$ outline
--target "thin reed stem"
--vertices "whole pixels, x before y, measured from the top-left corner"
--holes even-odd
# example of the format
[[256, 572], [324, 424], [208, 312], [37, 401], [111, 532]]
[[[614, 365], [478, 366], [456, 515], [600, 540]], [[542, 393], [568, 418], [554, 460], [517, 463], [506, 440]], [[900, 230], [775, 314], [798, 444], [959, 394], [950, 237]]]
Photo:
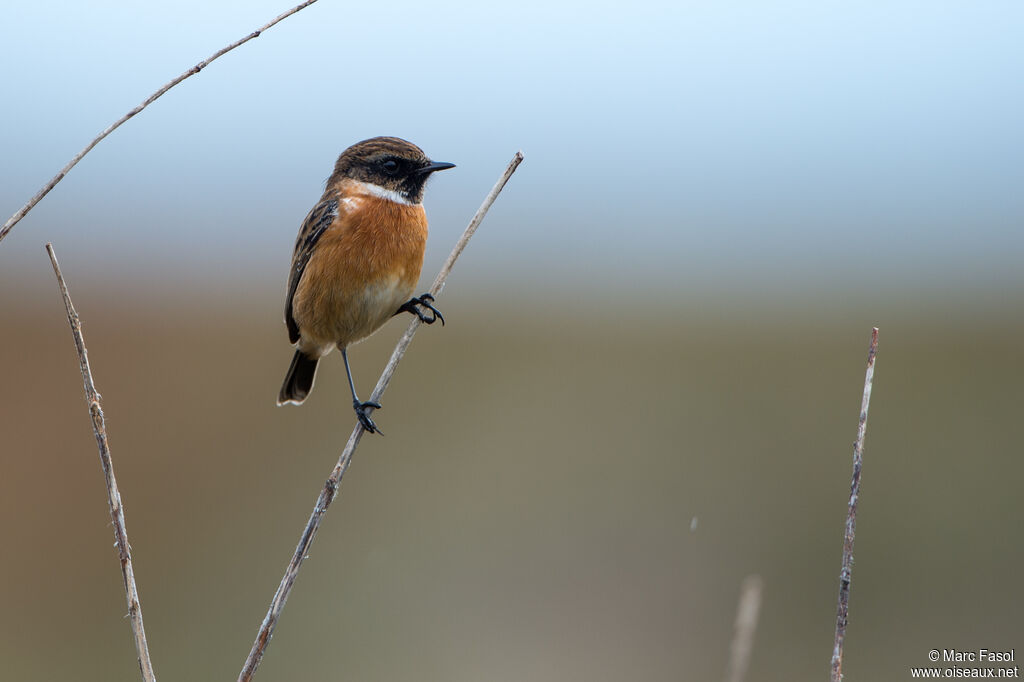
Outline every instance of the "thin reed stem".
[[734, 636], [731, 643], [729, 663], [725, 678], [726, 682], [743, 682], [748, 670], [758, 623], [759, 614], [762, 598], [763, 580], [757, 575], [750, 575], [742, 583], [735, 624]]
[[73, 305], [51, 243], [47, 243], [46, 248], [61, 292], [76, 348], [91, 420], [107, 488], [108, 504], [118, 551], [129, 613], [140, 669], [144, 682], [157, 682], [148, 649], [140, 600], [136, 586], [130, 546], [127, 535], [124, 511], [115, 476], [106, 430], [105, 420], [100, 401], [101, 397], [95, 387], [79, 317]]
[[849, 594], [852, 577], [853, 554], [856, 520], [867, 418], [872, 388], [875, 360], [878, 343], [878, 327], [872, 329], [859, 421], [853, 456], [853, 470], [847, 517], [844, 533], [843, 555], [841, 568], [835, 637], [831, 665], [831, 682], [842, 682], [842, 673], [843, 648], [848, 620]]

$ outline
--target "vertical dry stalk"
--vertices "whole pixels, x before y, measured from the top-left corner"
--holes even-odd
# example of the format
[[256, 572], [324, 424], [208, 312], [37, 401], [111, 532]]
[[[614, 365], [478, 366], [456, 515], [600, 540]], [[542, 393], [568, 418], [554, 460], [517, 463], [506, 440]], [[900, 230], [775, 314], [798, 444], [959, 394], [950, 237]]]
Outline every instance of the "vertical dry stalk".
[[848, 619], [849, 592], [852, 578], [853, 550], [863, 451], [878, 341], [878, 327], [872, 329], [863, 394], [856, 440], [854, 445], [852, 482], [845, 528], [834, 646], [831, 663], [831, 682], [841, 682], [843, 649]]
[[312, 4], [318, 0], [307, 0], [285, 12], [263, 26], [231, 44], [221, 49], [162, 86], [145, 100], [105, 129], [68, 162], [49, 182], [20, 209], [8, 219], [0, 230], [0, 242], [17, 223], [62, 180], [73, 167], [102, 140], [128, 120], [140, 112], [176, 85], [199, 72], [211, 63], [228, 52], [255, 38], [284, 19]]
[[[342, 478], [349, 467], [354, 452], [364, 432], [363, 427], [358, 421], [337, 463], [323, 486], [307, 523], [259, 630], [255, 641], [239, 675], [238, 682], [249, 682], [255, 673], [268, 646], [277, 622], [290, 593], [299, 570], [318, 531], [323, 516], [336, 495]], [[522, 152], [517, 152], [476, 213], [443, 265], [429, 292], [436, 296], [440, 293], [454, 264], [493, 203], [523, 159]], [[371, 401], [379, 401], [420, 324], [420, 320], [414, 317], [408, 328], [397, 344], [370, 398]]]
[[107, 488], [109, 511], [114, 528], [132, 629], [140, 668], [144, 682], [156, 682], [146, 639], [141, 606], [136, 585], [123, 508], [114, 473], [99, 394], [95, 388], [79, 318], [74, 308], [51, 243], [47, 243], [46, 247], [64, 302], [79, 359], [90, 416]]
[[750, 575], [743, 581], [737, 611], [734, 636], [731, 644], [729, 664], [725, 678], [726, 682], [741, 682], [745, 678], [753, 648], [754, 638], [756, 633], [761, 602], [763, 583], [759, 575]]

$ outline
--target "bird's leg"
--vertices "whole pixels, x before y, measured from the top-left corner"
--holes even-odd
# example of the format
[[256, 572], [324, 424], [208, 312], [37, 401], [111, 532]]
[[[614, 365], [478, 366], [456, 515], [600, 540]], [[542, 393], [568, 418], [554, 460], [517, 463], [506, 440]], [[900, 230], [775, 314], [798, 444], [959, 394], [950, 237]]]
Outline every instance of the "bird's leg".
[[[434, 297], [430, 293], [426, 293], [418, 297], [412, 298], [398, 309], [395, 315], [406, 312], [416, 315], [421, 322], [429, 325], [439, 320], [444, 327], [445, 321], [441, 313], [432, 304]], [[421, 311], [418, 306], [422, 306], [432, 313], [428, 316]]]
[[344, 362], [353, 399], [353, 407], [359, 421], [366, 431], [370, 433], [382, 433], [371, 418], [367, 408], [381, 409], [381, 405], [374, 401], [369, 401], [361, 402], [357, 397], [347, 355], [347, 349], [343, 347], [341, 351]]

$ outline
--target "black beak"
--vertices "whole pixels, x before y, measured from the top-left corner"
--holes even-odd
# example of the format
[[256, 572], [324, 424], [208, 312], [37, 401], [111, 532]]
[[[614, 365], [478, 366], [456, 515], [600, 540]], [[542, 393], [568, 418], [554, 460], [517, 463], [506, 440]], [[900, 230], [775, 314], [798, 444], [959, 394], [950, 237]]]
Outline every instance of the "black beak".
[[430, 161], [427, 165], [417, 170], [415, 174], [420, 174], [424, 175], [447, 169], [454, 168], [456, 164], [444, 162], [436, 162]]

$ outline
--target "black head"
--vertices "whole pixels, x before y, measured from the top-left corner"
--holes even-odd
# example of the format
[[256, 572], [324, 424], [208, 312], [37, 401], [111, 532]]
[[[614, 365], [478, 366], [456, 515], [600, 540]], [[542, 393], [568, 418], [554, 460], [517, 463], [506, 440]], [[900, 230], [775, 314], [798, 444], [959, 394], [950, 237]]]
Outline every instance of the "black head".
[[352, 145], [339, 156], [329, 183], [345, 178], [349, 178], [372, 184], [396, 192], [412, 203], [421, 203], [425, 182], [433, 172], [454, 167], [452, 163], [432, 162], [418, 146], [397, 137], [375, 137]]

